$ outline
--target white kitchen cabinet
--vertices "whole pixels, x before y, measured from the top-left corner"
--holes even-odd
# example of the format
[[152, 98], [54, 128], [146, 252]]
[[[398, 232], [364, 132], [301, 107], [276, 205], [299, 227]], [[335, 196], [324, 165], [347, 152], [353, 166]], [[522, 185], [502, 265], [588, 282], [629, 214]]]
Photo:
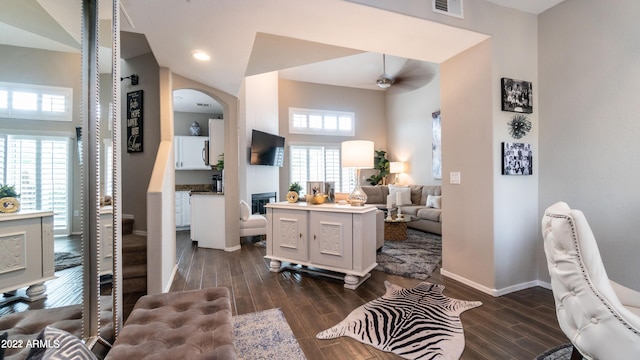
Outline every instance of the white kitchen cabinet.
[[176, 210], [175, 214], [176, 218], [176, 227], [186, 227], [190, 226], [191, 220], [190, 195], [190, 191], [175, 191], [175, 198]]
[[226, 249], [225, 214], [225, 200], [224, 196], [217, 193], [209, 192], [191, 193], [191, 218], [190, 237], [192, 241], [198, 241], [198, 247], [217, 249]]
[[105, 275], [113, 274], [113, 210], [112, 206], [105, 206], [100, 209], [100, 235], [101, 239], [100, 260], [100, 276]]
[[[375, 206], [356, 207], [330, 204], [316, 205], [309, 205], [303, 202], [296, 203], [281, 202], [267, 204], [267, 253], [266, 258], [270, 259], [270, 271], [279, 272], [285, 269], [313, 273], [343, 279], [345, 288], [355, 289], [370, 277], [370, 272], [376, 265], [376, 227]], [[344, 274], [344, 277], [335, 275], [336, 272]]]
[[174, 136], [175, 158], [175, 170], [211, 170], [210, 165], [205, 165], [203, 157], [204, 157], [205, 141], [209, 138], [206, 136]]

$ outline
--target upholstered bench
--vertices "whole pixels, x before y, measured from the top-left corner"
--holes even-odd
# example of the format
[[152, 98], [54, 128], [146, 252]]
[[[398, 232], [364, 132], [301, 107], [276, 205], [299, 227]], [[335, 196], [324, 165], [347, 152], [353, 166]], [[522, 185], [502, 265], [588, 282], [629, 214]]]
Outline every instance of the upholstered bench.
[[[82, 316], [83, 306], [80, 304], [57, 308], [30, 310], [0, 317], [0, 333], [8, 333], [8, 339], [17, 344], [22, 344], [23, 346], [5, 348], [5, 360], [18, 360], [25, 359], [29, 353], [30, 348], [23, 345], [30, 341], [36, 340], [40, 334], [47, 325], [67, 332], [78, 337], [82, 337]], [[102, 296], [100, 316], [101, 320], [101, 337], [109, 341], [113, 341], [112, 305], [111, 296]]]
[[198, 290], [147, 295], [139, 299], [118, 336], [114, 345], [107, 355], [106, 360], [179, 359], [237, 359], [234, 343], [231, 304], [229, 290], [223, 287]]

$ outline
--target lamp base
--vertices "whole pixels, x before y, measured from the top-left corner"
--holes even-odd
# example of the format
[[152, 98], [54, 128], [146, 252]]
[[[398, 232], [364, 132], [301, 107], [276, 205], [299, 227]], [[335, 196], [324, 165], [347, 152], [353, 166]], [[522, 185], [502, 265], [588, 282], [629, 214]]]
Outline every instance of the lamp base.
[[347, 200], [351, 205], [352, 206], [363, 206], [365, 205], [367, 200], [367, 196], [359, 184], [348, 197]]

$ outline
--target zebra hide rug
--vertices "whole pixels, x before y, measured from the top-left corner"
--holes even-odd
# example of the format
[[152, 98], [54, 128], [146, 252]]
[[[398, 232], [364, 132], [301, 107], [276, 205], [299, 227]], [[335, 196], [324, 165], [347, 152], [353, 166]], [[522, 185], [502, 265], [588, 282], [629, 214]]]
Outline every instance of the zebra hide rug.
[[381, 350], [398, 355], [405, 359], [459, 359], [464, 349], [465, 343], [463, 329], [459, 316], [462, 312], [483, 305], [478, 301], [467, 301], [450, 298], [442, 294], [445, 286], [423, 282], [412, 288], [406, 289], [385, 280], [386, 293], [381, 297], [356, 308], [342, 321], [333, 327], [316, 334], [317, 339], [331, 339], [343, 336], [347, 336]]

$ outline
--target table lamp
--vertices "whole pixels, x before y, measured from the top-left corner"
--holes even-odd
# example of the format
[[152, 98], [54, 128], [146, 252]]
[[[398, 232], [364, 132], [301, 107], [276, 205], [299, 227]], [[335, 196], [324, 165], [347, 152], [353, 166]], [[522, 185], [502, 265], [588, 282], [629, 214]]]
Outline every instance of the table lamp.
[[363, 206], [367, 200], [367, 195], [362, 189], [360, 183], [360, 169], [374, 168], [374, 144], [372, 141], [360, 140], [354, 140], [352, 141], [346, 141], [341, 143], [341, 147], [342, 167], [356, 169], [356, 186], [352, 193], [348, 197], [349, 203], [353, 206]]
[[395, 174], [394, 184], [398, 183], [397, 182], [398, 174], [404, 173], [405, 171], [405, 163], [403, 162], [390, 162], [390, 171], [388, 171], [392, 174]]

